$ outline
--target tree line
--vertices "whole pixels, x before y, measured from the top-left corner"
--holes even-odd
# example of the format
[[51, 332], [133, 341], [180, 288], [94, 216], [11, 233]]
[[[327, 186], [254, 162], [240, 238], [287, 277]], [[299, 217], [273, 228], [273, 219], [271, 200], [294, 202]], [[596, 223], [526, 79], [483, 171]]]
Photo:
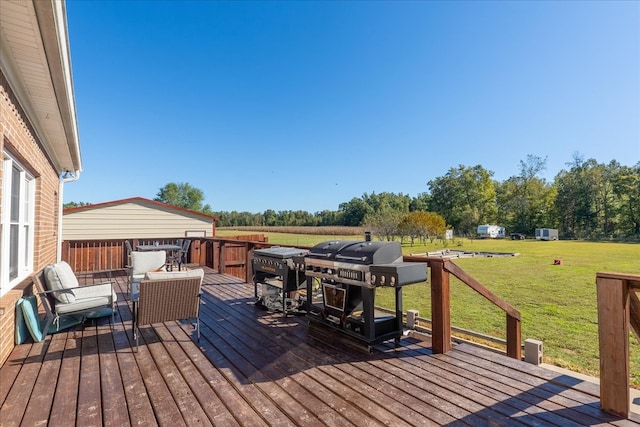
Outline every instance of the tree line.
[[564, 238], [640, 238], [640, 162], [631, 167], [622, 165], [615, 160], [605, 164], [592, 159], [585, 160], [577, 153], [571, 162], [549, 182], [540, 175], [546, 170], [547, 159], [531, 155], [520, 161], [518, 174], [501, 182], [493, 179], [494, 173], [479, 165], [451, 167], [445, 175], [428, 181], [428, 190], [414, 197], [401, 193], [367, 193], [340, 204], [338, 211], [324, 210], [320, 212], [267, 210], [261, 213], [237, 212], [216, 212], [219, 226], [325, 226], [334, 225], [355, 226], [380, 225], [381, 219], [386, 218], [398, 225], [412, 212], [430, 212], [443, 217], [447, 228], [453, 229], [456, 235], [474, 235], [479, 224], [495, 224], [505, 227], [509, 233], [533, 234], [536, 228], [557, 228]]
[[[505, 227], [508, 232], [533, 235], [535, 228], [557, 228], [563, 238], [640, 238], [640, 162], [633, 166], [625, 166], [614, 160], [606, 164], [591, 159], [585, 160], [577, 152], [571, 161], [549, 182], [540, 175], [546, 170], [547, 159], [532, 155], [519, 162], [519, 173], [501, 182], [493, 179], [494, 173], [479, 165], [451, 167], [445, 175], [427, 181], [428, 190], [414, 197], [401, 193], [368, 193], [339, 204], [338, 211], [324, 210], [316, 213], [300, 210], [277, 211], [269, 209], [261, 213], [216, 211], [203, 204], [204, 196], [202, 191], [185, 183], [169, 183], [159, 190], [155, 200], [217, 216], [217, 225], [223, 227], [246, 226], [365, 226], [382, 239], [392, 235], [424, 239], [442, 235], [445, 229], [453, 229], [457, 236], [474, 236], [479, 224], [495, 224]], [[71, 202], [64, 207], [83, 205]]]

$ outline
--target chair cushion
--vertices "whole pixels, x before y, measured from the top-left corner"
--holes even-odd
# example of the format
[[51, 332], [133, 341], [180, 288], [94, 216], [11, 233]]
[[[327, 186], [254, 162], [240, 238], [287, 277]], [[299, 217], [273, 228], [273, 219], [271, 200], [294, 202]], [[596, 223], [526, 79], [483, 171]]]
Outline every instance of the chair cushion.
[[73, 292], [68, 290], [64, 291], [66, 289], [78, 287], [79, 285], [78, 281], [69, 264], [64, 261], [58, 263], [49, 265], [45, 267], [45, 279], [48, 290], [57, 291], [61, 292], [54, 292], [54, 297], [62, 303], [70, 303], [75, 300], [75, 296]]
[[89, 319], [99, 318], [103, 317], [110, 316], [112, 315], [113, 311], [111, 308], [107, 307], [103, 307], [90, 312], [85, 314], [85, 317]]
[[60, 317], [56, 321], [51, 324], [45, 334], [53, 334], [58, 333], [73, 326], [79, 325], [83, 323], [83, 316], [79, 315], [69, 315]]
[[192, 269], [194, 270], [182, 271], [160, 272], [155, 272], [151, 271], [146, 273], [145, 278], [151, 280], [164, 279], [175, 278], [179, 278], [200, 277], [201, 284], [204, 276], [204, 269]]
[[131, 266], [132, 270], [131, 274], [135, 277], [137, 275], [144, 274], [152, 270], [162, 269], [166, 262], [166, 251], [153, 251], [147, 252], [133, 251], [131, 254]]
[[98, 285], [86, 286], [80, 287], [74, 290], [75, 296], [76, 297], [73, 303], [65, 304], [57, 304], [55, 307], [55, 312], [59, 315], [89, 310], [94, 308], [99, 309], [106, 306], [111, 306], [117, 299], [116, 293], [113, 292], [111, 283], [104, 283]]
[[97, 309], [111, 304], [112, 298], [108, 296], [94, 296], [96, 297], [81, 298], [77, 298], [74, 303], [68, 304], [60, 304], [56, 305], [55, 310], [56, 314], [60, 315], [67, 314], [75, 313], [81, 311], [86, 311], [92, 309]]
[[74, 290], [76, 301], [87, 298], [101, 297], [112, 298], [115, 302], [117, 299], [116, 294], [113, 290], [111, 283], [107, 282], [107, 283], [98, 284], [89, 286], [81, 286]]
[[30, 334], [29, 330], [25, 321], [22, 309], [22, 305], [26, 298], [22, 297], [17, 300], [15, 311], [15, 320], [16, 324], [15, 331], [15, 345], [22, 344], [26, 341]]
[[43, 326], [40, 318], [38, 314], [37, 301], [35, 296], [32, 295], [25, 297], [21, 305], [22, 312], [28, 329], [31, 336], [35, 342], [41, 342], [44, 338], [46, 334], [43, 331]]

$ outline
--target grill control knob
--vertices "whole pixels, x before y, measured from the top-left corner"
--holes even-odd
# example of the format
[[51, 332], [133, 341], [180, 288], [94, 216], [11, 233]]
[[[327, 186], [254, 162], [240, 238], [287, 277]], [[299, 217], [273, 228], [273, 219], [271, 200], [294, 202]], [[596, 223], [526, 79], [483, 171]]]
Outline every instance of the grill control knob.
[[372, 273], [371, 278], [371, 283], [374, 284], [376, 283], [376, 275], [373, 275]]
[[393, 286], [394, 286], [396, 282], [396, 278], [397, 277], [394, 276], [390, 277], [390, 285]]
[[384, 285], [386, 280], [385, 276], [381, 276], [380, 279], [380, 284], [383, 285]]

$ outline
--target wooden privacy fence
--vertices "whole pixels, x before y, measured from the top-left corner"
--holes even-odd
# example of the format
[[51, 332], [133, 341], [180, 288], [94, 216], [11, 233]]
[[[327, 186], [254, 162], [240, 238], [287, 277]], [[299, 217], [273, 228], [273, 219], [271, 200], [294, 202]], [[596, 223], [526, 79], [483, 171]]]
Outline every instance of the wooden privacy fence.
[[601, 406], [603, 410], [622, 416], [627, 417], [630, 410], [630, 364], [629, 327], [640, 341], [640, 301], [636, 293], [640, 290], [640, 275], [599, 272], [596, 276], [600, 365], [600, 396]]
[[[248, 240], [239, 240], [234, 237], [216, 238], [210, 238], [190, 237], [191, 243], [187, 257], [187, 262], [210, 267], [222, 272], [246, 279], [250, 281], [251, 277], [250, 258], [255, 247], [270, 246], [265, 235], [250, 235]], [[69, 263], [74, 272], [87, 272], [123, 269], [127, 267], [127, 251], [125, 241], [128, 239], [134, 249], [139, 245], [157, 242], [161, 244], [174, 244], [179, 238], [145, 238], [94, 240], [67, 240], [62, 243], [61, 259]]]

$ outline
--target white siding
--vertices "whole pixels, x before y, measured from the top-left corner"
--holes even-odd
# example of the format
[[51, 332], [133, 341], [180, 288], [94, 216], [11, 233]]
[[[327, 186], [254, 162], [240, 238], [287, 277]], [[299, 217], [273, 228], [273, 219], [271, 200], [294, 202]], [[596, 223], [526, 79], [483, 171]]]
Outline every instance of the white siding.
[[131, 202], [104, 206], [65, 213], [63, 217], [62, 236], [63, 240], [123, 239], [153, 237], [161, 238], [166, 237], [176, 238], [184, 236], [186, 230], [206, 230], [206, 236], [211, 237], [213, 230], [213, 220], [197, 215], [192, 215], [187, 211], [168, 209], [163, 208], [154, 204], [146, 204], [142, 202]]

